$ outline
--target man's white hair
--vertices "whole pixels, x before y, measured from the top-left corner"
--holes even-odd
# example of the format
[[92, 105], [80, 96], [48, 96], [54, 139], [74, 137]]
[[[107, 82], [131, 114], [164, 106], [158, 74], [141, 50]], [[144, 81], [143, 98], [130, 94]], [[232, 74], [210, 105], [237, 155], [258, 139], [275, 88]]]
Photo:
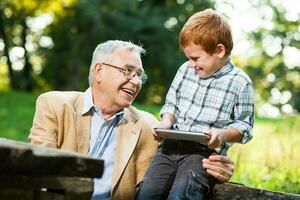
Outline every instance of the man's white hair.
[[92, 86], [93, 78], [93, 73], [97, 62], [109, 62], [113, 59], [112, 55], [115, 50], [120, 49], [124, 49], [133, 52], [137, 53], [140, 56], [146, 52], [141, 46], [136, 45], [129, 41], [114, 40], [110, 40], [103, 43], [100, 43], [95, 49], [93, 53], [92, 61], [90, 66], [89, 75], [89, 85]]

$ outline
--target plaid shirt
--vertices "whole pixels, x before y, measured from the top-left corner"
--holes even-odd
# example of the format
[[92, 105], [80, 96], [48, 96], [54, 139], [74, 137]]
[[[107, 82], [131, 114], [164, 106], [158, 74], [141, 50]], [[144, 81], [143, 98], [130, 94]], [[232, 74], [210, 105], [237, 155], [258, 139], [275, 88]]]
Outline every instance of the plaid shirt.
[[[189, 67], [187, 62], [180, 67], [170, 87], [167, 95], [165, 104], [160, 113], [161, 115], [165, 113], [170, 113], [174, 115], [176, 119], [175, 127], [181, 130], [199, 132], [205, 132], [209, 129], [235, 128], [243, 135], [241, 143], [245, 143], [251, 140], [254, 120], [254, 92], [253, 85], [248, 75], [236, 67], [229, 61], [225, 66], [206, 79], [201, 79], [194, 69], [193, 67]], [[230, 146], [233, 144], [227, 143], [220, 149], [216, 149], [220, 154], [225, 154]]]

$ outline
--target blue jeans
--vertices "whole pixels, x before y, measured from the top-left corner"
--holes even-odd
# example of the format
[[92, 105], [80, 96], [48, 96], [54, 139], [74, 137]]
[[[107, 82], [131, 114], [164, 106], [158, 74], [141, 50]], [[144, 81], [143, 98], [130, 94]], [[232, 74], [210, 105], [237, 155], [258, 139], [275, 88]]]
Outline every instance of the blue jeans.
[[202, 166], [202, 159], [210, 156], [214, 151], [209, 149], [207, 146], [195, 142], [167, 139], [159, 146], [157, 151], [153, 158], [144, 178], [139, 187], [135, 197], [136, 200], [157, 200], [162, 199], [181, 200], [185, 199], [196, 200], [204, 199], [209, 191], [217, 182], [217, 180], [207, 174], [206, 170]]

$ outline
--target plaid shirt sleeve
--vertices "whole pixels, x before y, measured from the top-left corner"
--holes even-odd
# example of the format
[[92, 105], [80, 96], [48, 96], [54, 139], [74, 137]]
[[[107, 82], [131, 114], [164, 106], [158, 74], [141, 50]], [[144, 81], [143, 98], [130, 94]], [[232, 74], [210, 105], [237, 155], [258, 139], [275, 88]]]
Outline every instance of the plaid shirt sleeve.
[[254, 120], [254, 89], [251, 81], [247, 81], [247, 83], [240, 92], [237, 96], [237, 100], [233, 110], [234, 120], [229, 126], [228, 124], [228, 128], [234, 128], [238, 130], [243, 136], [241, 142], [241, 143], [245, 143], [251, 140], [252, 138], [252, 132]]
[[177, 92], [180, 87], [180, 84], [183, 78], [184, 72], [186, 68], [188, 63], [186, 62], [180, 67], [176, 74], [175, 78], [174, 78], [166, 96], [166, 98], [165, 103], [160, 112], [160, 116], [161, 116], [166, 113], [169, 113], [174, 115], [175, 116], [176, 116], [178, 111], [177, 104], [178, 106], [177, 99]]

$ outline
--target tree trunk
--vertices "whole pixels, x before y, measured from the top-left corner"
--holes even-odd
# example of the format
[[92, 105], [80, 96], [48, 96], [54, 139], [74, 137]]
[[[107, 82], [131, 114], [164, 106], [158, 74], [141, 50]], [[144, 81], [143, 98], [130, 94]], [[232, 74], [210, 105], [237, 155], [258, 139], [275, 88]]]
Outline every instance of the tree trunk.
[[28, 28], [26, 24], [26, 19], [25, 17], [22, 21], [21, 26], [22, 24], [22, 34], [21, 32], [22, 47], [23, 47], [25, 52], [24, 55], [24, 65], [22, 77], [23, 85], [24, 83], [24, 87], [23, 89], [27, 91], [31, 91], [33, 90], [34, 82], [31, 74], [32, 70], [32, 66], [30, 62], [29, 61], [29, 56], [25, 46], [26, 44], [26, 40], [27, 32]]
[[12, 68], [12, 64], [9, 55], [9, 42], [5, 31], [4, 24], [4, 17], [5, 17], [3, 13], [4, 13], [3, 10], [0, 10], [0, 36], [2, 37], [4, 44], [4, 54], [7, 58], [8, 74], [10, 81], [10, 87], [13, 89], [18, 89], [16, 77], [14, 72]]

